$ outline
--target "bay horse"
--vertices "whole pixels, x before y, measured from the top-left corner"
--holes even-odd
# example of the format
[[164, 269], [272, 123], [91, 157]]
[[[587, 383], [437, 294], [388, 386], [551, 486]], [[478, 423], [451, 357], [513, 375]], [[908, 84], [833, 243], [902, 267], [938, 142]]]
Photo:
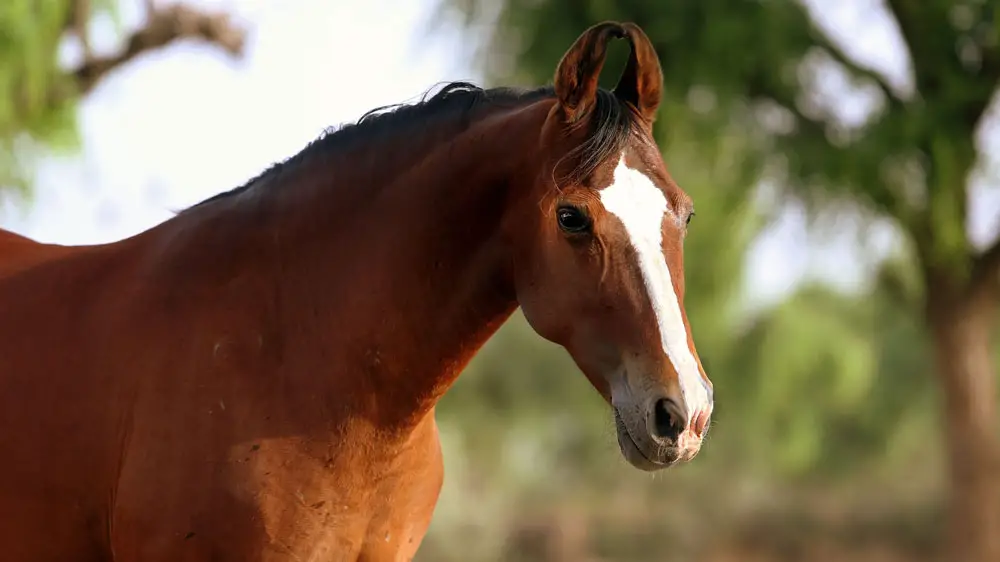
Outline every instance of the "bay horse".
[[[356, 123], [325, 134], [294, 156], [234, 190], [216, 195], [135, 236], [107, 244], [74, 247], [44, 245], [9, 234], [0, 241], [0, 260], [10, 263], [0, 278], [0, 547], [3, 559], [20, 562], [399, 561], [413, 558], [429, 525], [444, 476], [434, 406], [474, 354], [519, 306], [537, 334], [564, 347], [611, 408], [622, 455], [639, 470], [652, 471], [694, 458], [701, 446], [713, 407], [713, 389], [699, 361], [683, 306], [683, 243], [693, 202], [670, 177], [651, 133], [663, 86], [659, 60], [647, 36], [633, 23], [604, 22], [587, 29], [560, 59], [552, 86], [532, 90], [486, 89], [455, 82], [417, 103], [374, 110]], [[597, 87], [608, 44], [614, 38], [628, 39], [631, 55], [613, 91]]]

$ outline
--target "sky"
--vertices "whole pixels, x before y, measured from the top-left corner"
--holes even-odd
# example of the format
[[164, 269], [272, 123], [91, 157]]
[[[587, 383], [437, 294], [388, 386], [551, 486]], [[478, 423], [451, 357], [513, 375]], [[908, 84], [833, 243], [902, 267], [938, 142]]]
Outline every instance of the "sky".
[[[46, 158], [38, 170], [35, 199], [29, 208], [0, 208], [0, 226], [45, 242], [80, 244], [114, 241], [152, 227], [186, 206], [245, 182], [273, 163], [295, 154], [327, 127], [354, 120], [372, 107], [414, 100], [437, 84], [455, 79], [483, 83], [472, 57], [478, 46], [455, 25], [446, 24], [432, 36], [425, 31], [434, 0], [368, 0], [361, 2], [318, 0], [184, 0], [190, 5], [229, 11], [250, 28], [245, 59], [236, 63], [217, 50], [187, 41], [141, 57], [107, 79], [78, 108], [83, 151], [72, 156]], [[806, 245], [806, 220], [801, 210], [792, 207], [757, 241], [748, 257], [747, 292], [759, 304], [776, 301], [805, 276], [822, 277], [846, 288], [858, 283], [865, 271], [865, 253], [859, 253], [857, 232], [846, 232], [818, 249]], [[822, 0], [804, 0], [817, 14], [822, 9], [822, 26], [836, 36], [851, 55], [885, 73], [896, 88], [906, 89], [906, 59], [891, 23], [876, 0], [845, 0], [835, 5]], [[1000, 200], [996, 197], [976, 207], [972, 227], [983, 239], [995, 226]], [[108, 20], [94, 25], [94, 41], [99, 49], [117, 50], [116, 32]], [[862, 246], [880, 256], [892, 240], [884, 229], [860, 236]], [[143, 16], [137, 0], [124, 0], [121, 13], [125, 27], [136, 26]], [[842, 104], [845, 117], [866, 112], [864, 99]], [[68, 42], [62, 58], [70, 65], [77, 54]]]

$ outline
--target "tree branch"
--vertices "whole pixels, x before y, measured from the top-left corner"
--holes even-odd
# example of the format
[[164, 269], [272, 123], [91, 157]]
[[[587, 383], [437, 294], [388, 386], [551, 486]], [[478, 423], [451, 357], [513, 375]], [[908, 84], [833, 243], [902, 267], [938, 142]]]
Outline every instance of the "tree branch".
[[885, 78], [873, 69], [862, 66], [852, 59], [839, 47], [834, 44], [827, 35], [813, 24], [812, 29], [812, 37], [817, 46], [823, 49], [838, 63], [854, 76], [866, 79], [874, 83], [886, 98], [887, 107], [891, 111], [901, 109], [903, 100], [893, 92]]
[[940, 86], [943, 79], [940, 73], [949, 66], [954, 46], [954, 35], [948, 20], [947, 8], [942, 14], [939, 3], [923, 3], [918, 0], [886, 0], [886, 4], [897, 23], [913, 70], [915, 84], [918, 94], [931, 94], [936, 86]]
[[173, 5], [161, 9], [157, 9], [150, 13], [146, 25], [131, 35], [124, 50], [112, 56], [91, 58], [70, 73], [76, 78], [78, 93], [85, 94], [92, 90], [99, 82], [117, 68], [147, 52], [164, 47], [177, 40], [188, 39], [201, 40], [222, 48], [232, 56], [238, 58], [242, 56], [245, 44], [245, 31], [231, 22], [228, 13], [207, 13], [182, 5]]
[[[1000, 47], [981, 41], [977, 46], [980, 50], [980, 67], [972, 70], [963, 60], [958, 47], [963, 35], [949, 21], [950, 2], [922, 2], [918, 0], [885, 0], [896, 20], [907, 48], [918, 94], [928, 100], [928, 105], [934, 105], [933, 99], [946, 100], [946, 106], [953, 106], [951, 114], [940, 117], [943, 125], [961, 125], [966, 135], [973, 135], [994, 96], [1000, 75]], [[987, 28], [993, 25], [992, 7], [983, 5], [978, 8], [981, 12], [978, 18]]]
[[[861, 159], [882, 157], [876, 152], [869, 150], [865, 146], [856, 144], [849, 147], [839, 146], [831, 142], [827, 134], [828, 123], [820, 118], [812, 117], [803, 112], [796, 100], [796, 91], [788, 86], [779, 82], [769, 81], [758, 77], [747, 82], [747, 92], [750, 99], [768, 99], [791, 113], [796, 122], [796, 131], [789, 135], [779, 135], [775, 138], [789, 159], [799, 161], [799, 165], [808, 170], [805, 175], [819, 174], [825, 176], [837, 187], [853, 187], [846, 184], [854, 180], [850, 176], [849, 165]], [[905, 202], [881, 180], [874, 180], [865, 184], [860, 196], [867, 197], [877, 210], [895, 218], [908, 227], [915, 219]], [[888, 119], [897, 118], [899, 114], [887, 113], [882, 117], [883, 123]], [[877, 134], [874, 130], [860, 142], [871, 142], [871, 135]], [[816, 169], [817, 164], [823, 166], [823, 170]]]

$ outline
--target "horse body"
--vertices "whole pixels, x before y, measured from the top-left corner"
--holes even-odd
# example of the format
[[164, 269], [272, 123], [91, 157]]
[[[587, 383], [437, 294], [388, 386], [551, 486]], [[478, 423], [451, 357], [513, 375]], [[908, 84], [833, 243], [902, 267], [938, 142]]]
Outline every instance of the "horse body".
[[[389, 117], [330, 136], [337, 149], [313, 148], [234, 191], [208, 200], [145, 232], [112, 244], [71, 248], [0, 237], [0, 469], [0, 543], [5, 558], [27, 562], [288, 561], [411, 560], [430, 522], [443, 477], [434, 406], [474, 354], [519, 305], [537, 332], [567, 348], [593, 384], [613, 406], [622, 453], [636, 466], [651, 471], [695, 455], [712, 405], [697, 397], [701, 366], [675, 367], [660, 346], [675, 345], [660, 332], [687, 335], [686, 317], [653, 316], [643, 283], [623, 222], [600, 209], [593, 191], [614, 182], [619, 169], [646, 170], [627, 190], [664, 190], [670, 211], [679, 218], [690, 205], [666, 174], [656, 148], [619, 111], [634, 111], [649, 124], [658, 101], [660, 73], [647, 39], [636, 28], [602, 23], [585, 33], [560, 65], [555, 90], [517, 94], [455, 87], [412, 109], [413, 118]], [[638, 90], [616, 92], [629, 106], [595, 90], [605, 42], [616, 33], [629, 35], [634, 57], [622, 81]], [[679, 270], [683, 218], [663, 223], [664, 268]], [[596, 156], [580, 186], [553, 195], [550, 184], [564, 161], [576, 171]], [[569, 120], [586, 123], [583, 101], [606, 121], [593, 127], [563, 126]], [[583, 229], [567, 217], [568, 209], [592, 206]], [[627, 221], [641, 213], [619, 203], [615, 210]], [[665, 272], [671, 291], [682, 296], [683, 284]], [[420, 118], [436, 104], [433, 128]], [[643, 263], [656, 264], [647, 239]], [[619, 138], [599, 135], [616, 126]]]
[[[82, 551], [112, 552], [120, 560], [302, 560], [409, 559], [426, 529], [443, 478], [432, 404], [477, 349], [517, 306], [512, 290], [495, 277], [503, 264], [487, 259], [501, 255], [488, 234], [498, 226], [468, 211], [468, 184], [436, 176], [431, 189], [419, 189], [405, 178], [343, 209], [343, 219], [301, 194], [286, 202], [279, 193], [262, 193], [250, 211], [233, 211], [226, 202], [193, 209], [136, 237], [103, 247], [83, 248], [0, 280], [2, 317], [28, 320], [0, 323], [4, 428], [27, 428], [0, 436], [0, 448], [8, 458], [44, 461], [0, 465], [0, 543], [21, 544], [33, 531], [36, 536], [18, 560], [63, 560]], [[411, 210], [397, 226], [413, 233], [405, 247], [378, 227], [378, 216], [399, 216], [398, 207]], [[388, 400], [373, 401], [386, 384], [407, 379], [415, 388]], [[287, 250], [312, 244], [324, 247], [323, 262], [317, 263]], [[507, 193], [499, 189], [483, 203], [501, 208]], [[59, 528], [79, 530], [73, 540], [49, 538]], [[76, 498], [78, 514], [67, 512], [59, 497]], [[290, 229], [281, 223], [293, 208], [298, 221]], [[345, 232], [368, 240], [362, 248], [345, 238]], [[58, 411], [58, 427], [39, 422]], [[49, 503], [36, 500], [45, 490], [54, 495]], [[466, 144], [465, 151], [481, 150], [483, 142]], [[484, 134], [487, 123], [466, 134]], [[52, 555], [28, 555], [38, 547]], [[47, 507], [31, 518], [32, 506]]]

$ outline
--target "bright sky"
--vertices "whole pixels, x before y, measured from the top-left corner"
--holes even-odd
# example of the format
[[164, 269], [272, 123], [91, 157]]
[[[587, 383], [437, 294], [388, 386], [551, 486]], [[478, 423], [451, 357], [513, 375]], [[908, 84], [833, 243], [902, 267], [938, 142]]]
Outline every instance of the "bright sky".
[[[370, 108], [414, 99], [439, 82], [461, 79], [482, 82], [470, 59], [476, 46], [464, 43], [454, 26], [447, 26], [431, 40], [424, 31], [433, 0], [367, 0], [361, 3], [320, 0], [184, 0], [190, 4], [225, 9], [251, 25], [247, 56], [240, 64], [229, 61], [225, 55], [195, 43], [178, 44], [135, 61], [102, 84], [79, 108], [84, 150], [81, 155], [46, 161], [39, 171], [34, 204], [24, 213], [0, 209], [0, 225], [43, 241], [73, 244], [104, 242], [129, 236], [167, 219], [176, 210], [244, 182], [274, 162], [293, 155], [328, 126], [354, 120]], [[818, 257], [804, 246], [805, 220], [793, 209], [758, 242], [749, 258], [748, 291], [767, 302], [778, 297], [809, 270], [847, 284], [856, 282], [860, 269], [844, 266], [858, 259], [851, 239], [836, 241]], [[875, 0], [854, 0], [826, 13], [825, 22], [833, 31], [865, 29], [864, 40], [845, 43], [848, 50], [891, 75], [895, 84], [905, 82], [904, 59], [892, 33], [878, 30], [879, 18], [870, 16]], [[142, 16], [136, 0], [124, 2], [124, 23], [131, 26]], [[111, 27], [98, 24], [96, 40], [113, 50]], [[984, 233], [998, 216], [995, 203], [989, 212], [981, 213]], [[807, 0], [815, 8], [824, 0]], [[708, 259], [712, 256], [688, 256], [692, 259]]]

